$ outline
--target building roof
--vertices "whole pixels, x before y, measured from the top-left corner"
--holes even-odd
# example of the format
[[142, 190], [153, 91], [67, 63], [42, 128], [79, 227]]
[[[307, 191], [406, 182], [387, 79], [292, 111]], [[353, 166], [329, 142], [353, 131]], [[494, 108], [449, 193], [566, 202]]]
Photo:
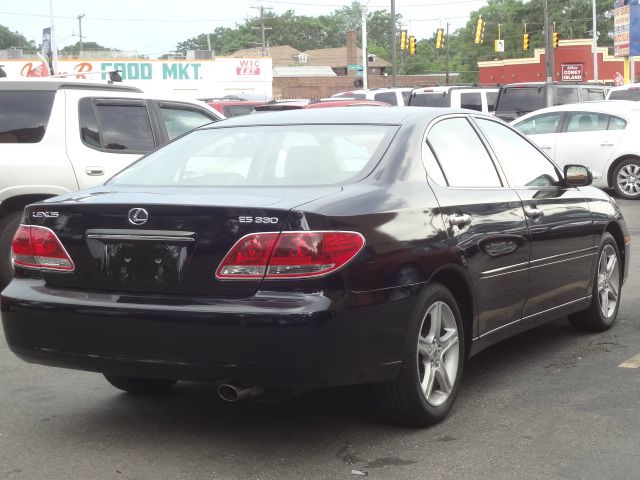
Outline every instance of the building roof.
[[[283, 45], [281, 46], [271, 46], [267, 48], [267, 55], [272, 58], [272, 63], [274, 67], [279, 66], [287, 66], [298, 63], [295, 57], [300, 51], [288, 45]], [[239, 50], [229, 55], [232, 57], [262, 57], [262, 52], [260, 47], [255, 48], [245, 49]]]
[[[314, 66], [321, 65], [328, 65], [334, 68], [345, 67], [347, 66], [347, 46], [342, 47], [311, 50], [308, 50], [304, 52], [308, 57], [306, 64]], [[374, 61], [369, 63], [369, 67], [375, 67], [382, 68], [389, 67], [392, 65], [385, 60], [375, 56]], [[361, 62], [362, 54], [362, 49], [357, 47], [357, 57]]]

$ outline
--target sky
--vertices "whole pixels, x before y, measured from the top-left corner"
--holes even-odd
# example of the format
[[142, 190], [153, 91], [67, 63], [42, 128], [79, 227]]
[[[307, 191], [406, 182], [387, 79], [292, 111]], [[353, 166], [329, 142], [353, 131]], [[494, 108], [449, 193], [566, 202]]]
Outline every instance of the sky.
[[[77, 16], [83, 14], [82, 27], [84, 41], [96, 42], [107, 47], [144, 54], [154, 58], [174, 50], [178, 43], [201, 33], [210, 32], [219, 26], [232, 27], [248, 18], [259, 15], [257, 7], [271, 8], [277, 14], [293, 9], [299, 15], [315, 16], [329, 13], [343, 6], [351, 5], [351, 0], [161, 0], [152, 1], [131, 0], [51, 0], [53, 5], [56, 40], [59, 49], [77, 42], [79, 30]], [[486, 0], [396, 0], [396, 12], [402, 15], [406, 28], [419, 39], [431, 36], [437, 28], [449, 22], [451, 31], [464, 26], [468, 20], [470, 12], [487, 4]], [[0, 4], [0, 24], [20, 33], [39, 44], [42, 37], [42, 28], [49, 26], [49, 0], [3, 0]], [[365, 0], [368, 10], [390, 9], [390, 0]]]

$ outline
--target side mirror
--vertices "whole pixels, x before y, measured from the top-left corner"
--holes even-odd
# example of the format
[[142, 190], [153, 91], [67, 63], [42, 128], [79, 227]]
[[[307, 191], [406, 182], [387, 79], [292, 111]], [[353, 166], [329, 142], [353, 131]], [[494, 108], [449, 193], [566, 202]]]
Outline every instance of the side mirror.
[[565, 165], [564, 170], [565, 183], [567, 187], [589, 186], [593, 181], [593, 177], [591, 171], [587, 167], [580, 165]]

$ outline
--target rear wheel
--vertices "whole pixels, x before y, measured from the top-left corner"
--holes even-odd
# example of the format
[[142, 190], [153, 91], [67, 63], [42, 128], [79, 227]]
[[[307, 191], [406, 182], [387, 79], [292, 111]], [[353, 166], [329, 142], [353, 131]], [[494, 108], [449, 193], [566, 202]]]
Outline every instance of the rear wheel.
[[14, 270], [11, 259], [11, 249], [12, 241], [21, 219], [22, 213], [20, 212], [11, 212], [0, 219], [0, 290], [2, 290], [11, 280], [13, 278]]
[[111, 385], [119, 389], [133, 394], [144, 395], [152, 395], [164, 393], [171, 389], [176, 382], [176, 380], [155, 379], [122, 376], [116, 375], [104, 374], [105, 377]]
[[381, 384], [376, 387], [377, 398], [384, 414], [391, 420], [404, 425], [421, 427], [436, 424], [445, 418], [454, 403], [462, 376], [465, 355], [464, 348], [464, 333], [461, 314], [455, 298], [442, 284], [432, 284], [425, 292], [420, 313], [413, 322], [403, 357], [403, 366], [397, 379], [392, 382]]
[[620, 264], [620, 253], [614, 238], [606, 231], [602, 238], [599, 251], [590, 306], [586, 309], [569, 316], [569, 320], [572, 326], [579, 330], [597, 332], [607, 330], [612, 326], [616, 319], [620, 303], [620, 297], [622, 282], [622, 270]]
[[623, 198], [630, 199], [640, 199], [640, 158], [635, 157], [624, 160], [617, 165], [613, 174], [613, 186], [617, 195]]

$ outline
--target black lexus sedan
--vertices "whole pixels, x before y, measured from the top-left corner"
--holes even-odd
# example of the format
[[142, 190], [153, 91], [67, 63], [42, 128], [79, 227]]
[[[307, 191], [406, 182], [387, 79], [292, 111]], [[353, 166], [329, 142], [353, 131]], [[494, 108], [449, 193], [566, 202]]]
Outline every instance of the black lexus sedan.
[[620, 210], [610, 196], [589, 185], [591, 173], [579, 165], [567, 166], [563, 173], [523, 135], [496, 119], [472, 111], [419, 108], [374, 109], [355, 108], [308, 110], [239, 117], [197, 130], [144, 157], [100, 187], [28, 205], [12, 246], [17, 275], [1, 295], [2, 321], [11, 350], [28, 362], [103, 373], [111, 384], [131, 393], [159, 393], [180, 380], [216, 382], [221, 398], [232, 402], [247, 397], [268, 401], [319, 387], [371, 383], [385, 415], [399, 423], [426, 427], [443, 419], [456, 399], [466, 359], [498, 341], [564, 315], [580, 330], [607, 330], [616, 319], [629, 262], [629, 235]]

